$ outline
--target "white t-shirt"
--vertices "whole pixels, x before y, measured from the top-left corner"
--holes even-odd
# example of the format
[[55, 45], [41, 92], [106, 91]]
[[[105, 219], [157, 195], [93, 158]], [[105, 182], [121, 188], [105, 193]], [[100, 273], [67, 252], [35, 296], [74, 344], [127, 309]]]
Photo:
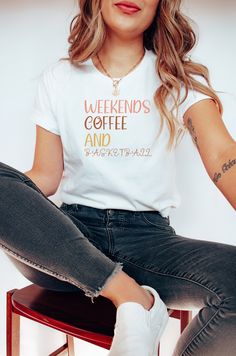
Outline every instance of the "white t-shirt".
[[[154, 92], [161, 83], [155, 69], [156, 54], [147, 49], [141, 62], [129, 74], [122, 78], [119, 84], [120, 92], [119, 96], [112, 95], [112, 80], [96, 68], [91, 59], [81, 64], [80, 68], [73, 66], [67, 61], [58, 61], [45, 68], [40, 76], [33, 111], [29, 118], [36, 124], [60, 136], [63, 144], [64, 164], [64, 171], [59, 191], [61, 201], [70, 204], [75, 203], [102, 209], [121, 209], [137, 211], [146, 210], [157, 210], [165, 217], [169, 215], [171, 209], [179, 206], [181, 199], [175, 183], [175, 150], [167, 151], [166, 146], [169, 136], [168, 128], [165, 124], [161, 135], [156, 139], [160, 121], [160, 117], [153, 99]], [[179, 109], [179, 120], [181, 124], [184, 112], [193, 104], [209, 97], [201, 93], [190, 90], [188, 96]]]

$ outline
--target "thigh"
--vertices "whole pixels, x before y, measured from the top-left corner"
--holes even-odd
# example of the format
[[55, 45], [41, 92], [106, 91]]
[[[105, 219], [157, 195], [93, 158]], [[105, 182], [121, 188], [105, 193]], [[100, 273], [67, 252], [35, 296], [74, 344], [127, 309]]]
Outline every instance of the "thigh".
[[139, 214], [135, 221], [126, 221], [122, 229], [113, 229], [113, 237], [114, 241], [113, 258], [124, 263], [123, 270], [134, 278], [141, 284], [147, 284], [152, 286], [158, 290], [162, 298], [170, 308], [176, 308], [183, 309], [189, 307], [201, 307], [210, 301], [217, 304], [223, 299], [228, 296], [236, 296], [236, 247], [231, 245], [215, 242], [198, 240], [178, 235], [166, 219], [157, 214], [153, 214], [145, 212]]

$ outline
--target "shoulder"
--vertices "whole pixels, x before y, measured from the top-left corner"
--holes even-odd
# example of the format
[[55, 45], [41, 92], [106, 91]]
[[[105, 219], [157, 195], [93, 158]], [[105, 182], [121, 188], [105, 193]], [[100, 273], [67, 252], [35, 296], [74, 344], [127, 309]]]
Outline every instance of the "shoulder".
[[[180, 94], [180, 99], [178, 109], [178, 118], [181, 124], [185, 126], [184, 123], [184, 116], [187, 110], [195, 104], [203, 100], [207, 99], [211, 99], [211, 96], [207, 94], [202, 92], [199, 90], [192, 87], [188, 86], [188, 91], [186, 91], [185, 85], [181, 83]], [[191, 75], [191, 76], [194, 80], [208, 88], [210, 88], [206, 79], [202, 76], [198, 74], [193, 74], [195, 75]]]
[[40, 74], [40, 78], [44, 81], [45, 81], [45, 84], [52, 85], [60, 85], [65, 84], [65, 80], [67, 80], [71, 74], [71, 65], [69, 61], [65, 60], [58, 60], [48, 64], [48, 65], [44, 67]]
[[64, 89], [65, 87], [70, 80], [71, 79], [78, 76], [82, 78], [88, 71], [88, 66], [89, 68], [91, 62], [92, 61], [88, 60], [78, 65], [75, 65], [71, 64], [69, 60], [65, 60], [59, 59], [59, 60], [49, 63], [41, 72], [42, 81], [43, 79], [48, 85], [53, 86], [61, 87], [62, 85]]
[[[197, 88], [193, 88], [192, 86], [188, 86], [188, 90], [186, 92], [186, 89], [183, 83], [181, 83], [180, 96], [181, 102], [184, 98], [185, 99], [183, 103], [180, 105], [185, 109], [196, 102], [201, 101], [199, 100], [210, 98], [210, 96], [204, 93], [202, 93], [201, 89]], [[198, 74], [192, 74], [191, 77], [193, 79], [199, 84], [201, 84], [206, 88], [211, 89], [207, 81], [202, 75]]]
[[[202, 75], [198, 74], [191, 74], [191, 78], [197, 82], [204, 85], [205, 86], [209, 88], [208, 82], [207, 81]], [[199, 91], [191, 86], [188, 86], [188, 91], [190, 94], [191, 95], [196, 95], [200, 92]], [[181, 83], [181, 93], [182, 95], [185, 94], [185, 87], [183, 83]]]

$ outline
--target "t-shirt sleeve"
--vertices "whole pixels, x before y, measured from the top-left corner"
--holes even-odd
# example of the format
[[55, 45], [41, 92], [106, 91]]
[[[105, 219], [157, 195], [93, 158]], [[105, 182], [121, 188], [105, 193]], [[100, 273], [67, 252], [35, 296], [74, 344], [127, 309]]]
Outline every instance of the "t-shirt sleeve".
[[56, 87], [55, 78], [53, 74], [53, 66], [51, 65], [42, 71], [38, 79], [32, 112], [30, 114], [30, 120], [36, 124], [42, 127], [55, 134], [60, 135], [56, 114], [56, 104], [57, 100], [56, 95]]
[[[182, 125], [184, 125], [183, 117], [186, 111], [194, 104], [202, 100], [208, 99], [212, 99], [211, 97], [207, 95], [193, 89], [189, 88], [188, 90], [188, 94], [184, 102], [180, 105], [179, 104], [177, 120]], [[195, 79], [205, 85], [208, 86], [208, 84], [205, 79], [199, 75], [198, 76], [194, 76]], [[183, 86], [181, 88], [180, 97], [181, 101], [185, 96], [185, 87]]]

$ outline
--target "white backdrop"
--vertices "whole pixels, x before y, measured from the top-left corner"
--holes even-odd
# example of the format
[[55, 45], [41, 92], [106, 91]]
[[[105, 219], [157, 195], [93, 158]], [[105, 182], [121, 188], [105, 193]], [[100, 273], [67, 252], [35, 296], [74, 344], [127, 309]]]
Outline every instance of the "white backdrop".
[[[61, 57], [66, 55], [69, 24], [76, 12], [76, 0], [59, 0], [55, 1], [45, 0], [36, 1], [24, 0], [0, 0], [0, 46], [1, 50], [0, 61], [0, 121], [0, 160], [23, 171], [29, 170], [32, 164], [35, 140], [35, 130], [34, 125], [29, 119], [29, 115], [32, 109], [36, 86], [37, 76], [46, 65]], [[236, 245], [236, 226], [235, 211], [208, 177], [200, 158], [191, 141], [190, 137], [186, 136], [177, 150], [177, 182], [182, 198], [182, 205], [171, 214], [171, 223], [178, 233], [188, 237], [223, 242]], [[236, 33], [236, 25], [234, 17], [236, 9], [236, 2], [232, 0], [220, 1], [186, 0], [184, 5], [186, 13], [190, 15], [197, 23], [195, 27], [199, 34], [199, 41], [193, 53], [195, 59], [209, 66], [213, 87], [217, 90], [226, 92], [219, 94], [224, 104], [224, 113], [223, 118], [232, 136], [236, 139], [236, 88], [235, 84], [236, 74], [236, 45], [235, 41]], [[21, 356], [45, 356], [52, 351], [64, 341], [63, 335], [46, 327], [39, 326], [29, 321], [22, 321]], [[16, 269], [9, 261], [5, 255], [0, 250], [0, 273], [1, 277], [0, 308], [0, 355], [5, 355], [5, 292], [10, 289], [23, 287], [30, 283]], [[177, 329], [178, 323], [171, 320], [162, 339], [162, 356], [169, 356], [178, 336]], [[80, 356], [107, 355], [107, 351], [83, 342], [76, 342], [76, 349]], [[56, 202], [60, 199], [56, 195], [50, 198]]]

